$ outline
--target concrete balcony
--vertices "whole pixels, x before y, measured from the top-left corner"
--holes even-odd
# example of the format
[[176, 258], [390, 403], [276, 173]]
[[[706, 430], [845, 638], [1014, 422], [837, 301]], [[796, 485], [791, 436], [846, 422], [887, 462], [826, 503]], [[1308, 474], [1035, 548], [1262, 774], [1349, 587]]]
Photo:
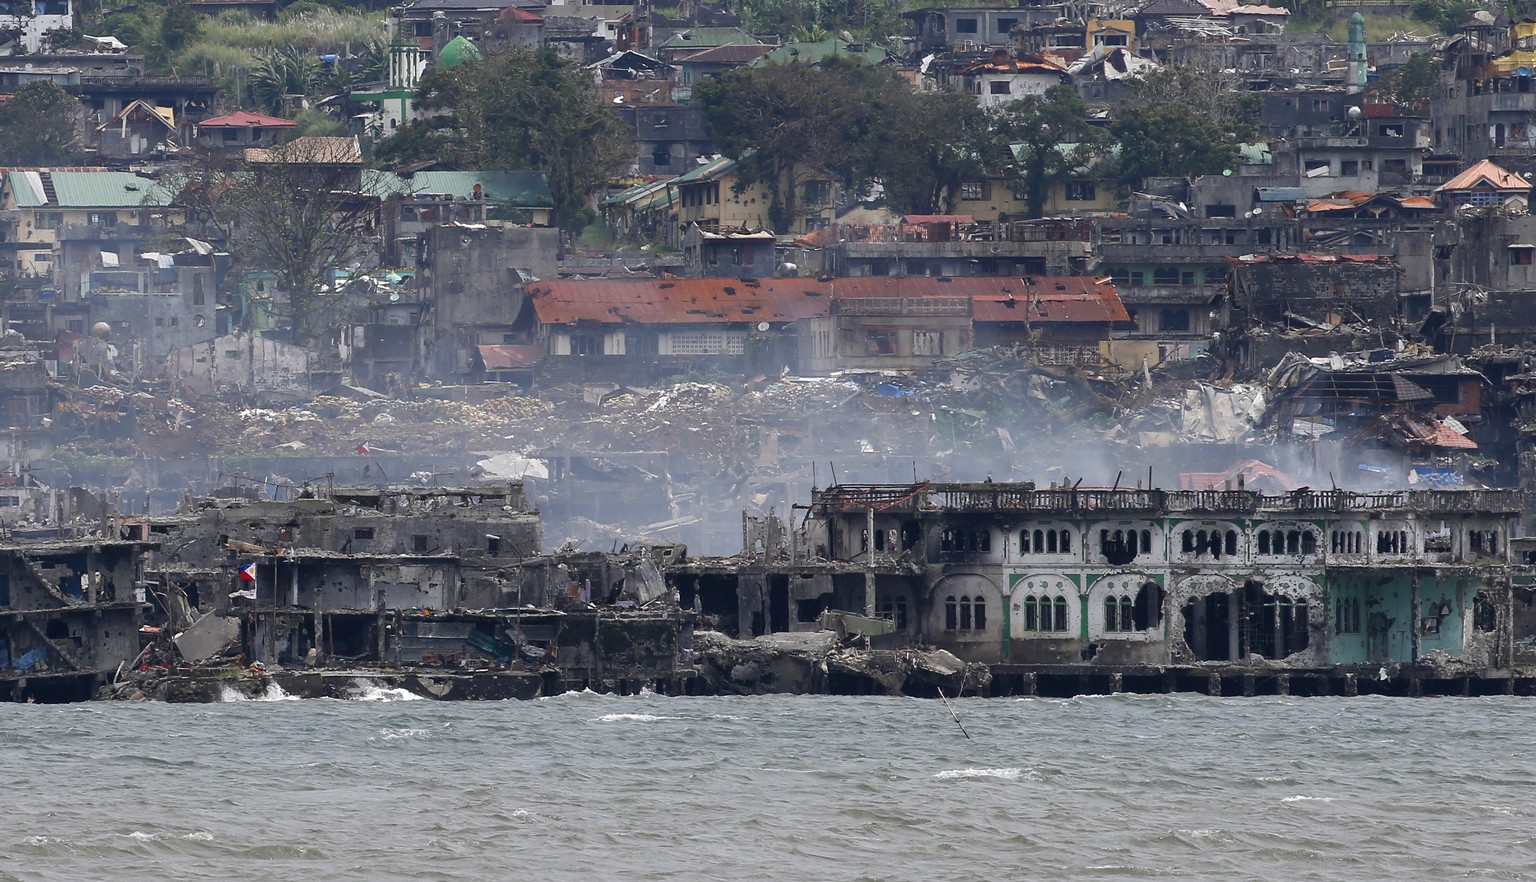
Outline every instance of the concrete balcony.
[[1117, 286], [1117, 290], [1123, 303], [1128, 306], [1172, 304], [1207, 305], [1225, 294], [1226, 286], [1217, 284], [1203, 285], [1131, 285]]
[[1529, 113], [1536, 112], [1536, 92], [1507, 92], [1492, 94], [1490, 102], [1490, 112], [1508, 112]]

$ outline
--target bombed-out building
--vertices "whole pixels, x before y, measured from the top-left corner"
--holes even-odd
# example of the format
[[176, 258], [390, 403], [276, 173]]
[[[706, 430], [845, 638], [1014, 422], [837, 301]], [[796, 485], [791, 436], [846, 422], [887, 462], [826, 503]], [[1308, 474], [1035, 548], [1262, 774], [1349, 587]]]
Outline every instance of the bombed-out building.
[[118, 667], [132, 662], [139, 651], [139, 608], [142, 597], [141, 558], [154, 544], [134, 541], [90, 539], [0, 545], [0, 700], [74, 701], [88, 699]]
[[1084, 489], [984, 482], [967, 484], [839, 485], [815, 492], [801, 526], [749, 521], [750, 563], [731, 572], [696, 560], [678, 574], [686, 605], [695, 593], [704, 612], [744, 635], [813, 629], [824, 610], [849, 610], [890, 620], [896, 634], [878, 639], [937, 645], [966, 660], [1047, 670], [1055, 666], [1188, 666], [1263, 662], [1282, 669], [1411, 663], [1437, 652], [1479, 668], [1507, 668], [1517, 660], [1523, 606], [1511, 599], [1530, 574], [1512, 565], [1507, 545], [1521, 505], [1516, 491], [1405, 491], [1366, 494], [1303, 488], [1279, 495], [1245, 490]]

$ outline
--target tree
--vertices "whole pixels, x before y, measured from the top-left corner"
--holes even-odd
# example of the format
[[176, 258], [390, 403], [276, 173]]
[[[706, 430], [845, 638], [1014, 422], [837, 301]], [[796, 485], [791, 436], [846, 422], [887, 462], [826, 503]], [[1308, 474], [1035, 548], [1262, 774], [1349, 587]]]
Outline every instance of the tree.
[[282, 114], [285, 110], [285, 97], [291, 95], [308, 95], [320, 79], [320, 62], [316, 57], [296, 46], [286, 46], [263, 58], [250, 73], [249, 84], [252, 100], [262, 109], [271, 114]]
[[1243, 140], [1254, 136], [1258, 101], [1252, 95], [1233, 88], [1228, 77], [1218, 72], [1170, 66], [1141, 77], [1136, 86], [1136, 100], [1118, 109], [1109, 129], [1120, 145], [1120, 180], [1134, 186], [1147, 176], [1193, 176], [1216, 173], [1232, 168], [1240, 158], [1238, 146]]
[[362, 161], [352, 138], [302, 138], [270, 148], [248, 151], [244, 160], [228, 164], [210, 157], [185, 165], [167, 181], [187, 210], [196, 233], [226, 239], [238, 270], [271, 272], [282, 302], [275, 304], [278, 314], [286, 318], [295, 342], [306, 345], [320, 338], [349, 309], [344, 289], [333, 284], [340, 274], [355, 274], [372, 269], [378, 260], [377, 222], [380, 193], [370, 192], [363, 182]]
[[762, 67], [738, 69], [702, 84], [698, 90], [710, 136], [723, 153], [738, 160], [738, 188], [762, 183], [770, 193], [769, 217], [777, 230], [789, 230], [795, 216], [799, 187], [812, 173], [833, 173], [847, 186], [854, 185], [869, 168], [868, 138], [889, 136], [890, 132], [877, 131], [866, 91], [866, 70], [840, 61], [821, 64], [770, 64]]
[[556, 217], [566, 229], [580, 229], [590, 219], [589, 196], [624, 166], [633, 146], [619, 117], [600, 102], [594, 81], [585, 70], [563, 59], [548, 45], [535, 51], [504, 51], [461, 63], [452, 69], [431, 71], [418, 86], [418, 104], [423, 110], [440, 112], [424, 121], [411, 123], [378, 145], [378, 156], [384, 162], [406, 162], [429, 159], [466, 168], [521, 168], [542, 171], [554, 196]]
[[[944, 214], [951, 209], [963, 181], [980, 176], [994, 156], [989, 119], [972, 97], [954, 90], [917, 93], [896, 76], [880, 76], [868, 101], [872, 117], [870, 131], [859, 151], [866, 156], [863, 176], [881, 184], [889, 207], [900, 214]], [[890, 137], [890, 133], [902, 133], [900, 138]]]
[[39, 81], [20, 86], [0, 108], [0, 164], [15, 166], [68, 165], [77, 161], [80, 153], [78, 127], [83, 111], [78, 102], [61, 87], [51, 82]]
[[1040, 95], [1030, 95], [1010, 103], [996, 121], [996, 129], [1003, 149], [1011, 152], [1015, 163], [1014, 177], [1025, 191], [1028, 216], [1035, 219], [1043, 215], [1050, 184], [1063, 175], [1091, 164], [1099, 153], [1106, 138], [1102, 130], [1086, 124], [1086, 106], [1072, 86], [1060, 83]]
[[1407, 62], [1382, 76], [1369, 87], [1369, 92], [1377, 99], [1390, 103], [1399, 108], [1411, 110], [1420, 108], [1433, 99], [1438, 81], [1438, 72], [1431, 55], [1427, 53], [1418, 53], [1411, 56]]

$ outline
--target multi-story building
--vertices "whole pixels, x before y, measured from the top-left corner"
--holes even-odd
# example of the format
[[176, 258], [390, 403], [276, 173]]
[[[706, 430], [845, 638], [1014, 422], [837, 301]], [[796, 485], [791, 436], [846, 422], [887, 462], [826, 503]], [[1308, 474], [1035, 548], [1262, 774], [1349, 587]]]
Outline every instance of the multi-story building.
[[815, 492], [804, 525], [789, 532], [787, 549], [771, 549], [757, 567], [735, 570], [736, 584], [703, 566], [683, 578], [684, 602], [700, 591], [706, 610], [771, 631], [813, 630], [824, 609], [848, 610], [888, 618], [901, 639], [942, 647], [967, 660], [1021, 665], [1128, 666], [1269, 662], [1279, 668], [1408, 663], [1439, 652], [1480, 668], [1508, 667], [1517, 653], [1509, 541], [1520, 507], [1518, 491], [1402, 491], [1369, 494], [1304, 488], [1280, 495], [1247, 490], [1175, 491], [1135, 488], [1098, 489], [984, 482], [966, 484], [842, 485]]

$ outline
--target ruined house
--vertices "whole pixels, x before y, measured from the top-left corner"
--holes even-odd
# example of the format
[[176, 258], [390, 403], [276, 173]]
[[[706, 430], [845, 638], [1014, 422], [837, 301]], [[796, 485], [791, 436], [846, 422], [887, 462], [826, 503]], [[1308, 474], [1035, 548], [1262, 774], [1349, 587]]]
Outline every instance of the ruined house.
[[815, 492], [803, 524], [770, 537], [749, 531], [758, 541], [744, 564], [723, 568], [711, 561], [690, 560], [670, 571], [687, 604], [697, 594], [704, 613], [743, 635], [813, 629], [824, 610], [847, 610], [889, 619], [896, 627], [892, 640], [936, 645], [967, 659], [1029, 669], [1160, 666], [1264, 663], [1280, 670], [1412, 662], [1437, 651], [1479, 667], [1507, 667], [1516, 654], [1511, 594], [1515, 570], [1507, 547], [1520, 502], [1515, 491], [1404, 491], [1363, 494], [1302, 488], [1289, 492], [1052, 488], [986, 482], [966, 484], [842, 485]]

